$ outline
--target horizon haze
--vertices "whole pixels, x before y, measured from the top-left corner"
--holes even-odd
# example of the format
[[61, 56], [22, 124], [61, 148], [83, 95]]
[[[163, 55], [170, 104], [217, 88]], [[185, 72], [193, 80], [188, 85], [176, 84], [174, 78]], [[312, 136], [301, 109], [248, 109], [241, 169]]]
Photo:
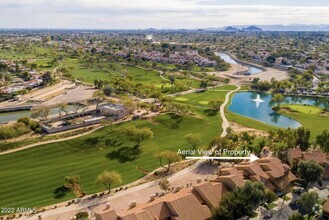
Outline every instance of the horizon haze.
[[52, 1], [48, 0], [32, 0], [28, 1], [18, 0], [0, 0], [0, 28], [22, 28], [77, 29], [145, 29], [150, 28], [165, 29], [176, 29], [183, 28], [188, 29], [245, 25], [276, 25], [280, 24], [285, 25], [295, 24], [312, 25], [328, 25], [329, 17], [329, 2], [322, 0], [315, 0], [311, 2], [302, 2], [291, 0], [285, 1], [279, 0], [274, 2], [270, 1], [251, 0], [247, 2], [240, 0], [227, 1], [203, 0], [167, 0], [159, 2], [154, 2], [147, 0], [128, 1], [110, 0], [99, 0], [95, 1], [89, 0], [75, 0], [71, 1], [65, 0]]

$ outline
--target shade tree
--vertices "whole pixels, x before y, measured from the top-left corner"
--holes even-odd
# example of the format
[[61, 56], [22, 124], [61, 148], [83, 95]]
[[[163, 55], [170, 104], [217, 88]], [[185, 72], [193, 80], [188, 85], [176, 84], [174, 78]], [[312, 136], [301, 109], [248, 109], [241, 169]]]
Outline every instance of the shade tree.
[[318, 181], [322, 181], [322, 180], [324, 169], [321, 165], [318, 164], [314, 161], [303, 161], [299, 163], [297, 168], [297, 172], [300, 178], [304, 180], [308, 186], [310, 183], [314, 183]]
[[243, 187], [237, 187], [236, 191], [227, 192], [221, 201], [218, 209], [216, 209], [213, 215], [213, 219], [219, 219], [234, 220], [239, 219], [243, 217], [252, 217], [254, 209], [263, 203], [265, 199], [265, 187], [263, 183], [259, 182], [255, 182], [247, 181]]
[[[155, 158], [159, 159], [160, 165], [161, 167], [165, 168], [167, 173], [169, 172], [171, 167], [172, 163], [178, 162], [178, 161], [182, 160], [181, 156], [176, 153], [177, 152], [167, 151], [162, 151], [160, 152], [156, 152], [154, 155]], [[165, 164], [166, 162], [167, 166], [166, 168]]]
[[314, 206], [318, 203], [319, 197], [317, 193], [318, 192], [304, 192], [297, 201], [297, 203], [300, 207], [301, 212], [302, 212], [308, 215], [308, 219], [310, 219], [311, 214], [313, 214], [314, 210]]
[[278, 93], [277, 93], [273, 95], [271, 100], [271, 104], [272, 103], [276, 104], [276, 107], [274, 108], [278, 109], [280, 108], [280, 104], [284, 101], [284, 96], [282, 94]]
[[328, 130], [324, 130], [323, 132], [316, 137], [316, 144], [320, 147], [323, 152], [328, 153], [329, 153], [329, 134]]
[[151, 129], [147, 127], [141, 128], [137, 128], [134, 126], [127, 126], [129, 127], [122, 128], [121, 131], [126, 136], [128, 140], [135, 142], [136, 146], [139, 147], [141, 143], [147, 139], [152, 138], [154, 134], [153, 133]]
[[114, 171], [108, 171], [106, 170], [104, 171], [98, 175], [96, 179], [96, 183], [99, 184], [103, 185], [108, 192], [109, 194], [111, 191], [111, 187], [115, 184], [121, 184], [122, 182], [122, 178], [120, 174], [118, 172]]
[[190, 133], [186, 135], [185, 134], [184, 138], [187, 143], [188, 143], [188, 145], [194, 149], [196, 149], [201, 143], [201, 139], [199, 134], [196, 134]]

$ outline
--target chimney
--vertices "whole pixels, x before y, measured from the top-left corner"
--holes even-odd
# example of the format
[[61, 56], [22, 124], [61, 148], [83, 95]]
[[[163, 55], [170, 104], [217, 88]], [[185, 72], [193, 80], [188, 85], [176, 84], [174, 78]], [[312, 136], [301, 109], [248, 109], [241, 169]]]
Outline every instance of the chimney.
[[150, 202], [155, 200], [156, 196], [155, 194], [151, 194], [150, 197], [150, 201], [149, 199]]
[[105, 204], [106, 208], [106, 209], [110, 209], [111, 205], [110, 202], [108, 202]]
[[134, 200], [130, 202], [129, 208], [133, 208], [136, 207], [137, 204], [136, 201], [135, 202]]

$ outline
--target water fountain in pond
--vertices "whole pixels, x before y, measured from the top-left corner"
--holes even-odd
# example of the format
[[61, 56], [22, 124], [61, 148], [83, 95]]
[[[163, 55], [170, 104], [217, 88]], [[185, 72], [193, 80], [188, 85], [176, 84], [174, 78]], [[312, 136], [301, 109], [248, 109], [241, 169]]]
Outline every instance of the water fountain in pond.
[[256, 102], [256, 108], [258, 108], [260, 103], [264, 102], [264, 100], [260, 99], [260, 95], [258, 93], [256, 99], [251, 100], [255, 102]]

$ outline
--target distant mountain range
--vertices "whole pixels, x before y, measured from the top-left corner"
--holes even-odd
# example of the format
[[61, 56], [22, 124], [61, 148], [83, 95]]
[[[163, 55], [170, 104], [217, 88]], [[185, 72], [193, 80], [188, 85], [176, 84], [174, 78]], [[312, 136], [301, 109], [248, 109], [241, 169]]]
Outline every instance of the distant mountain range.
[[251, 25], [253, 26], [243, 27], [241, 29], [234, 27], [230, 26], [225, 28], [224, 31], [233, 32], [243, 31], [250, 32], [257, 32], [264, 31], [260, 28], [258, 27]]
[[223, 31], [228, 32], [250, 32], [273, 31], [329, 31], [329, 24], [315, 25], [294, 24], [288, 25], [274, 24], [276, 25], [235, 25], [220, 27], [212, 27], [202, 28], [188, 29], [182, 28], [178, 29], [174, 28], [156, 28], [134, 29], [48, 29], [44, 28], [26, 29], [22, 29], [12, 28], [14, 29], [6, 28], [0, 28], [0, 33], [1, 31], [24, 32], [53, 31], [76, 32], [82, 31], [99, 32], [105, 32], [109, 31], [120, 32], [135, 32], [139, 33], [145, 31], [149, 33], [166, 32], [196, 32], [194, 31], [201, 32], [214, 31], [219, 32]]
[[252, 26], [244, 25], [237, 25], [225, 27], [217, 28], [210, 28], [208, 29], [216, 30], [220, 30], [232, 32], [241, 31], [329, 31], [329, 25], [306, 25], [300, 24], [282, 25], [279, 24], [275, 25], [250, 25]]
[[230, 26], [229, 26], [225, 28], [224, 31], [233, 32], [234, 32], [240, 31], [240, 29]]

